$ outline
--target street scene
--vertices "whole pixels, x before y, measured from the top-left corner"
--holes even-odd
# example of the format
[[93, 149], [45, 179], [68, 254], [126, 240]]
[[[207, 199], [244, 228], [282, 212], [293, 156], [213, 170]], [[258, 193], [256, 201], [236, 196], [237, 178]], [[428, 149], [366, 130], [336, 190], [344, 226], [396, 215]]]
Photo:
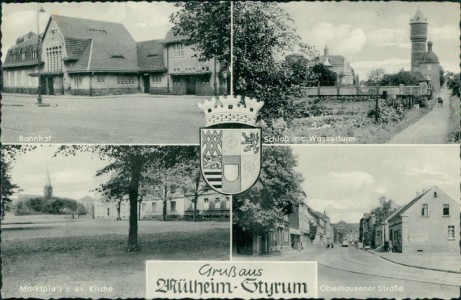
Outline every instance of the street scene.
[[219, 41], [219, 50], [211, 53], [188, 35], [188, 22], [195, 18], [188, 15], [202, 7], [198, 4], [187, 6], [183, 3], [126, 3], [48, 3], [40, 5], [34, 3], [2, 4], [4, 33], [2, 40], [2, 112], [2, 143], [33, 143], [40, 142], [55, 143], [166, 144], [198, 144], [198, 131], [205, 123], [202, 111], [197, 108], [198, 103], [213, 96], [229, 95], [229, 84], [230, 80], [228, 67], [230, 43], [229, 26], [230, 22], [229, 3], [217, 3], [211, 6], [224, 10], [220, 34], [215, 36]]
[[145, 294], [145, 260], [229, 260], [230, 242], [230, 215], [231, 197], [211, 191], [201, 177], [198, 147], [176, 146], [141, 146], [73, 145], [65, 146], [43, 145], [9, 145], [2, 148], [2, 272], [3, 276], [2, 297], [47, 298], [73, 297], [84, 298], [142, 298]]
[[[409, 298], [430, 297], [450, 298], [458, 296], [461, 276], [459, 167], [451, 163], [459, 157], [459, 146], [416, 146], [368, 147], [352, 146], [348, 147], [332, 146], [309, 147], [301, 146], [263, 148], [263, 161], [260, 185], [256, 185], [246, 193], [235, 195], [233, 199], [233, 233], [232, 260], [317, 261], [319, 265], [319, 296], [327, 298], [343, 297], [360, 298]], [[285, 168], [272, 169], [274, 160]], [[275, 191], [284, 196], [270, 197]], [[273, 183], [276, 177], [280, 186]]]
[[[459, 254], [449, 254], [442, 256], [452, 260], [442, 266], [438, 265], [438, 270], [432, 270], [416, 255], [411, 258], [406, 257], [403, 266], [398, 258], [394, 260], [391, 256], [397, 257], [401, 253], [394, 253], [385, 260], [374, 252], [361, 250], [353, 246], [345, 247], [338, 245], [330, 250], [323, 247], [315, 247], [298, 252], [293, 250], [283, 255], [271, 255], [254, 258], [237, 257], [236, 260], [267, 260], [290, 261], [318, 261], [318, 286], [319, 298], [329, 299], [334, 298], [355, 298], [359, 299], [374, 298], [441, 298], [446, 299], [459, 297], [459, 283], [461, 276], [459, 258]], [[433, 260], [440, 259], [440, 254], [431, 256]], [[457, 266], [459, 270], [454, 270]]]

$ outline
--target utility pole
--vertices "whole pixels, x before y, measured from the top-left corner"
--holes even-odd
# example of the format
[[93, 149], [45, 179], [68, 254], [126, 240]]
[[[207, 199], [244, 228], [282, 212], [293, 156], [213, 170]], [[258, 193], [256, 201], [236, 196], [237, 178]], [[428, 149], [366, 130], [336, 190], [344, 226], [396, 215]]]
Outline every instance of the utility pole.
[[41, 12], [45, 12], [42, 6], [41, 8], [41, 5], [39, 9], [39, 3], [37, 3], [37, 14], [36, 18], [37, 32], [37, 36], [38, 40], [37, 45], [37, 73], [38, 83], [37, 100], [37, 104], [42, 104], [41, 85], [40, 71], [41, 59], [41, 40], [39, 26], [39, 13]]

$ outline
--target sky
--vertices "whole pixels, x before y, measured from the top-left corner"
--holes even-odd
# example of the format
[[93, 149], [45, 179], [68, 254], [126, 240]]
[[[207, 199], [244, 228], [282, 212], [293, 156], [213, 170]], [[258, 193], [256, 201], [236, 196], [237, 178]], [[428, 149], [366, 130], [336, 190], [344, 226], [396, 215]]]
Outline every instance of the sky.
[[293, 25], [304, 42], [315, 47], [322, 55], [326, 43], [331, 55], [343, 55], [359, 75], [361, 80], [366, 80], [369, 69], [381, 67], [388, 73], [396, 72], [403, 68], [410, 71], [410, 62], [411, 48], [409, 23], [419, 7], [428, 22], [428, 39], [433, 42], [433, 49], [444, 69], [454, 72], [459, 72], [460, 36], [459, 24], [460, 20], [460, 7], [459, 3], [435, 2], [398, 2], [394, 1], [386, 2], [365, 1], [353, 2], [292, 2], [280, 4], [294, 21]]
[[[46, 12], [40, 13], [39, 20], [40, 31], [43, 31], [51, 14], [90, 19], [122, 23], [127, 29], [136, 41], [164, 38], [167, 32], [172, 26], [169, 20], [169, 16], [174, 12], [178, 10], [172, 3], [162, 2], [151, 3], [145, 2], [125, 2], [121, 3], [111, 2], [107, 3], [97, 2], [93, 2], [73, 3], [66, 2], [62, 3], [45, 3], [41, 5]], [[2, 3], [2, 46], [7, 49], [14, 45], [17, 38], [31, 31], [37, 33], [37, 3]]]
[[[314, 46], [321, 54], [327, 43], [331, 54], [344, 55], [361, 78], [365, 80], [370, 69], [381, 67], [389, 73], [396, 72], [402, 68], [410, 70], [410, 56], [409, 23], [419, 7], [429, 23], [428, 30], [429, 39], [433, 41], [433, 49], [445, 70], [459, 72], [459, 35], [460, 7], [458, 3], [436, 2], [345, 2], [298, 2], [280, 3], [279, 5], [287, 11], [304, 42]], [[169, 16], [178, 9], [173, 4], [165, 2], [142, 2], [104, 3], [98, 2], [66, 3], [46, 3], [42, 5], [46, 12], [40, 14], [40, 29], [44, 29], [50, 14], [55, 14], [123, 23], [136, 41], [163, 38], [172, 25], [169, 21]], [[2, 45], [6, 49], [14, 45], [17, 38], [30, 31], [37, 32], [36, 21], [37, 3], [2, 3]]]
[[66, 197], [77, 200], [86, 196], [94, 197], [94, 192], [90, 191], [97, 187], [98, 183], [103, 182], [105, 179], [96, 178], [96, 171], [107, 165], [107, 161], [102, 161], [97, 157], [92, 156], [88, 153], [80, 153], [75, 156], [68, 156], [60, 155], [53, 157], [58, 149], [58, 145], [42, 145], [33, 150], [16, 156], [16, 160], [12, 164], [11, 175], [13, 183], [17, 184], [23, 190], [21, 194], [43, 195], [43, 188], [47, 181], [47, 172], [49, 172], [50, 180], [53, 187], [53, 195], [59, 197]]
[[459, 203], [460, 195], [460, 167], [459, 163], [460, 151], [459, 145], [415, 146], [362, 146], [347, 145], [333, 146], [311, 146], [292, 146], [294, 154], [298, 157], [297, 171], [303, 175], [304, 179], [302, 186], [307, 196], [307, 204], [314, 209], [322, 212], [326, 211], [333, 224], [342, 220], [352, 223], [358, 223], [363, 214], [368, 212], [373, 208], [379, 206], [378, 197], [384, 196], [399, 205], [404, 205], [414, 198], [417, 191], [427, 190], [436, 185], [451, 197]]

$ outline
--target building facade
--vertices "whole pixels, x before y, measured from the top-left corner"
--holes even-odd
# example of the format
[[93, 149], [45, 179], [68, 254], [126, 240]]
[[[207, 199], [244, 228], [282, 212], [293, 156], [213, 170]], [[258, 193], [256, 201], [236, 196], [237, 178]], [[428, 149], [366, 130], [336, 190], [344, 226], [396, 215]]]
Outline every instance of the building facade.
[[[36, 93], [40, 79], [41, 94], [50, 95], [86, 95], [90, 96], [138, 93], [188, 95], [200, 95], [227, 94], [226, 72], [216, 60], [200, 61], [192, 45], [186, 45], [187, 36], [174, 36], [172, 29], [167, 33], [165, 39], [136, 42], [123, 24], [118, 23], [51, 15], [40, 41], [36, 35], [30, 33], [19, 39], [16, 45], [9, 49], [3, 66], [4, 92], [13, 93]], [[39, 63], [41, 72], [36, 69]]]
[[36, 73], [39, 61], [38, 57], [41, 51], [39, 45], [39, 41], [37, 35], [31, 32], [18, 38], [15, 45], [8, 50], [6, 56], [5, 61], [2, 66], [3, 72], [3, 92], [8, 93], [15, 93], [34, 94], [37, 92], [38, 82], [37, 77], [32, 77], [31, 74]]
[[357, 80], [354, 69], [350, 65], [348, 61], [343, 56], [339, 55], [332, 55], [329, 53], [329, 49], [326, 44], [324, 50], [324, 55], [319, 58], [319, 63], [323, 64], [327, 67], [331, 69], [337, 76], [337, 85], [352, 85], [357, 84]]
[[302, 247], [306, 247], [310, 244], [309, 227], [309, 210], [307, 205], [303, 202], [301, 202], [292, 214], [289, 215], [289, 230], [290, 234], [291, 246], [294, 248], [298, 243], [302, 245]]
[[[230, 213], [231, 197], [216, 193], [209, 192], [201, 195], [197, 198], [196, 214], [199, 220], [216, 219], [229, 219]], [[94, 201], [94, 218], [125, 219], [129, 219], [129, 203], [128, 199], [118, 202], [110, 202], [102, 198]], [[194, 203], [191, 195], [175, 195], [166, 202], [166, 214], [168, 219], [192, 219], [194, 215]], [[151, 196], [147, 196], [142, 201], [138, 202], [139, 219], [162, 219], [164, 212], [163, 207], [165, 203], [163, 200]]]
[[460, 204], [451, 198], [435, 185], [434, 187], [424, 192], [399, 209], [386, 220], [389, 225], [389, 239], [392, 243], [395, 250], [402, 253], [421, 252], [459, 252], [459, 238], [458, 234], [460, 230], [459, 226]]

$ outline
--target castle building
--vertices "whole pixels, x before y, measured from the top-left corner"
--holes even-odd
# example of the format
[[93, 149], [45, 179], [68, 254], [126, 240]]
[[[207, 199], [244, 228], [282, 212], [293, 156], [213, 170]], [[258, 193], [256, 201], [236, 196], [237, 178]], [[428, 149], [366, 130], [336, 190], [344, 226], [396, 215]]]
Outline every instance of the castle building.
[[31, 33], [19, 38], [14, 46], [8, 50], [3, 66], [3, 92], [36, 94], [40, 79], [41, 94], [50, 95], [99, 95], [136, 93], [212, 95], [216, 89], [218, 94], [227, 94], [227, 85], [222, 66], [216, 61], [199, 61], [193, 45], [186, 45], [187, 36], [175, 36], [171, 29], [164, 39], [136, 42], [123, 24], [55, 15], [51, 15], [40, 41], [36, 35]]
[[423, 15], [419, 8], [410, 22], [410, 39], [412, 44], [411, 51], [411, 69], [412, 73], [420, 72], [424, 79], [428, 81], [433, 93], [438, 93], [440, 89], [440, 64], [437, 56], [432, 49], [433, 43], [427, 40], [428, 33], [427, 35], [428, 24], [427, 19]]
[[324, 55], [319, 58], [319, 63], [323, 64], [329, 68], [337, 75], [337, 83], [341, 85], [352, 85], [357, 82], [354, 69], [350, 65], [348, 61], [341, 55], [332, 55], [329, 53], [329, 49], [326, 44], [324, 50]]

